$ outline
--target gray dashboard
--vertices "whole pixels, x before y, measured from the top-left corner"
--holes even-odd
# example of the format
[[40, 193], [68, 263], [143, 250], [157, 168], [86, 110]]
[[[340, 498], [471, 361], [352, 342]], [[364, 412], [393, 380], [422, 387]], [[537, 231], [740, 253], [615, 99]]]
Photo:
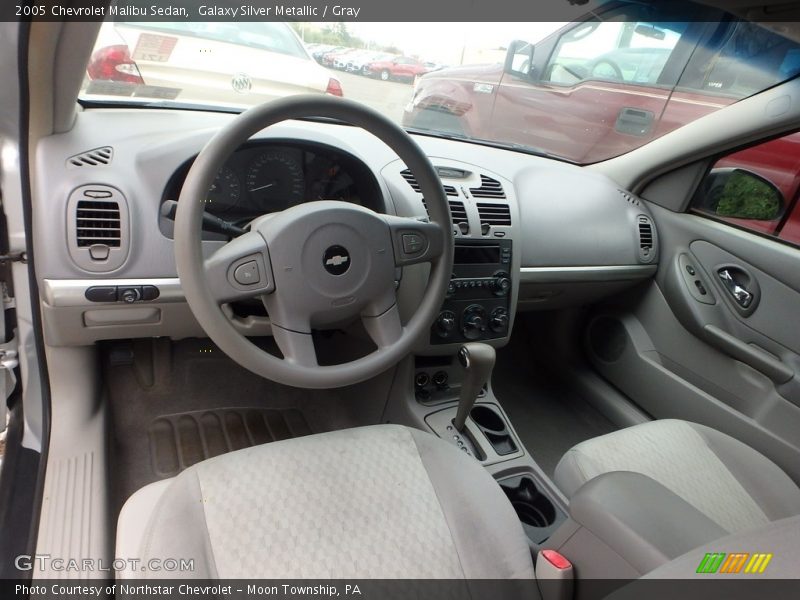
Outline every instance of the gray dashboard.
[[[110, 338], [163, 336], [182, 337], [203, 335], [182, 297], [176, 271], [170, 227], [159, 214], [162, 201], [179, 187], [180, 175], [213, 134], [235, 115], [194, 111], [108, 108], [81, 111], [71, 132], [48, 138], [37, 148], [34, 197], [35, 262], [42, 293], [46, 340], [52, 345], [78, 345]], [[575, 166], [502, 149], [419, 135], [416, 140], [439, 170], [454, 213], [453, 236], [462, 244], [501, 240], [514, 248], [508, 267], [511, 281], [509, 332], [515, 312], [590, 302], [654, 274], [657, 263], [657, 231], [644, 202], [620, 189], [606, 178]], [[390, 149], [361, 129], [337, 124], [305, 121], [282, 123], [258, 134], [230, 165], [241, 186], [260, 187], [254, 163], [277, 160], [271, 153], [278, 152], [300, 165], [316, 165], [310, 186], [319, 184], [324, 173], [332, 174], [333, 156], [340, 159], [338, 167], [344, 177], [330, 188], [343, 194], [341, 198], [392, 214], [425, 216], [425, 206], [404, 166]], [[85, 297], [88, 287], [137, 287], [156, 285], [161, 293], [147, 302], [92, 302]], [[410, 313], [427, 274], [426, 268], [421, 265], [405, 269], [400, 285], [401, 312]], [[113, 231], [102, 231], [91, 218], [102, 217], [109, 198], [115, 201], [121, 213]], [[250, 335], [269, 334], [269, 320], [256, 315], [237, 319], [237, 326]], [[111, 245], [110, 257], [99, 254], [94, 235], [111, 237], [98, 246]], [[208, 256], [225, 242], [208, 238], [203, 249]], [[297, 202], [311, 192], [306, 182], [293, 193]], [[497, 345], [507, 341], [507, 333], [492, 340]], [[254, 202], [248, 210], [270, 210]]]

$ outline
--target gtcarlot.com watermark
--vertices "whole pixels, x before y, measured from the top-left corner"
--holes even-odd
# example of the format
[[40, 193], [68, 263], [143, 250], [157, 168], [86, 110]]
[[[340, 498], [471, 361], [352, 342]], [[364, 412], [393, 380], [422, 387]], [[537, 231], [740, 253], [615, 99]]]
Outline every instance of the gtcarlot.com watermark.
[[115, 558], [111, 561], [100, 559], [88, 558], [78, 559], [72, 558], [66, 559], [44, 554], [40, 555], [18, 555], [15, 560], [15, 567], [21, 571], [29, 571], [34, 569], [59, 573], [124, 572], [194, 572], [194, 559], [176, 558], [163, 558], [143, 560], [135, 558]]

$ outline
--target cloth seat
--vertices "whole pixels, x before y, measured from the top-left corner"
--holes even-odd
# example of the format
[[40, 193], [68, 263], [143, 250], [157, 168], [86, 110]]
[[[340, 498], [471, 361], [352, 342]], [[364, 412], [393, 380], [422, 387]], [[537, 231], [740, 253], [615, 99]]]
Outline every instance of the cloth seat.
[[534, 578], [530, 549], [518, 517], [498, 484], [479, 463], [453, 446], [428, 433], [396, 425], [379, 425], [308, 436], [244, 449], [198, 463], [173, 478], [146, 486], [129, 498], [119, 515], [116, 557], [139, 559], [143, 565], [152, 559], [193, 559], [195, 568], [190, 572], [120, 571], [119, 577], [308, 579], [347, 578], [470, 578]]
[[[584, 483], [602, 474], [619, 471], [630, 471], [646, 475], [677, 495], [729, 533], [762, 527], [773, 521], [800, 514], [800, 488], [773, 462], [759, 452], [730, 436], [705, 426], [680, 420], [666, 419], [641, 424], [582, 442], [565, 453], [555, 469], [555, 482], [567, 497], [571, 497]], [[675, 522], [673, 527], [681, 527], [681, 522]]]

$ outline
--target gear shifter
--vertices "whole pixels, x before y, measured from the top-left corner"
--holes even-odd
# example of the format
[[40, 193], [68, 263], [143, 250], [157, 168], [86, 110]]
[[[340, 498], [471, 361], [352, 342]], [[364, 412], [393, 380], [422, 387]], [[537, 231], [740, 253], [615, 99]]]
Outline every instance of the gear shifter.
[[459, 361], [464, 368], [464, 377], [461, 387], [457, 413], [453, 423], [455, 428], [460, 432], [464, 430], [466, 420], [470, 413], [484, 384], [488, 381], [495, 363], [495, 349], [488, 344], [475, 342], [462, 345], [458, 352]]

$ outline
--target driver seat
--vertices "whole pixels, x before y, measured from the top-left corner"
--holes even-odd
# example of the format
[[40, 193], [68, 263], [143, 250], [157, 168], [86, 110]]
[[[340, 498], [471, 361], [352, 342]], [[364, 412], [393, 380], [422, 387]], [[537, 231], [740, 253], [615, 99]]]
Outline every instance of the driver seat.
[[534, 570], [526, 536], [514, 510], [498, 484], [477, 461], [433, 435], [398, 425], [377, 425], [308, 436], [248, 448], [199, 462], [173, 478], [144, 486], [127, 500], [118, 518], [117, 557], [139, 559], [141, 566], [153, 559], [192, 559], [195, 567], [192, 572], [120, 571], [118, 577], [135, 578], [312, 579], [347, 578], [477, 579], [534, 578]]

